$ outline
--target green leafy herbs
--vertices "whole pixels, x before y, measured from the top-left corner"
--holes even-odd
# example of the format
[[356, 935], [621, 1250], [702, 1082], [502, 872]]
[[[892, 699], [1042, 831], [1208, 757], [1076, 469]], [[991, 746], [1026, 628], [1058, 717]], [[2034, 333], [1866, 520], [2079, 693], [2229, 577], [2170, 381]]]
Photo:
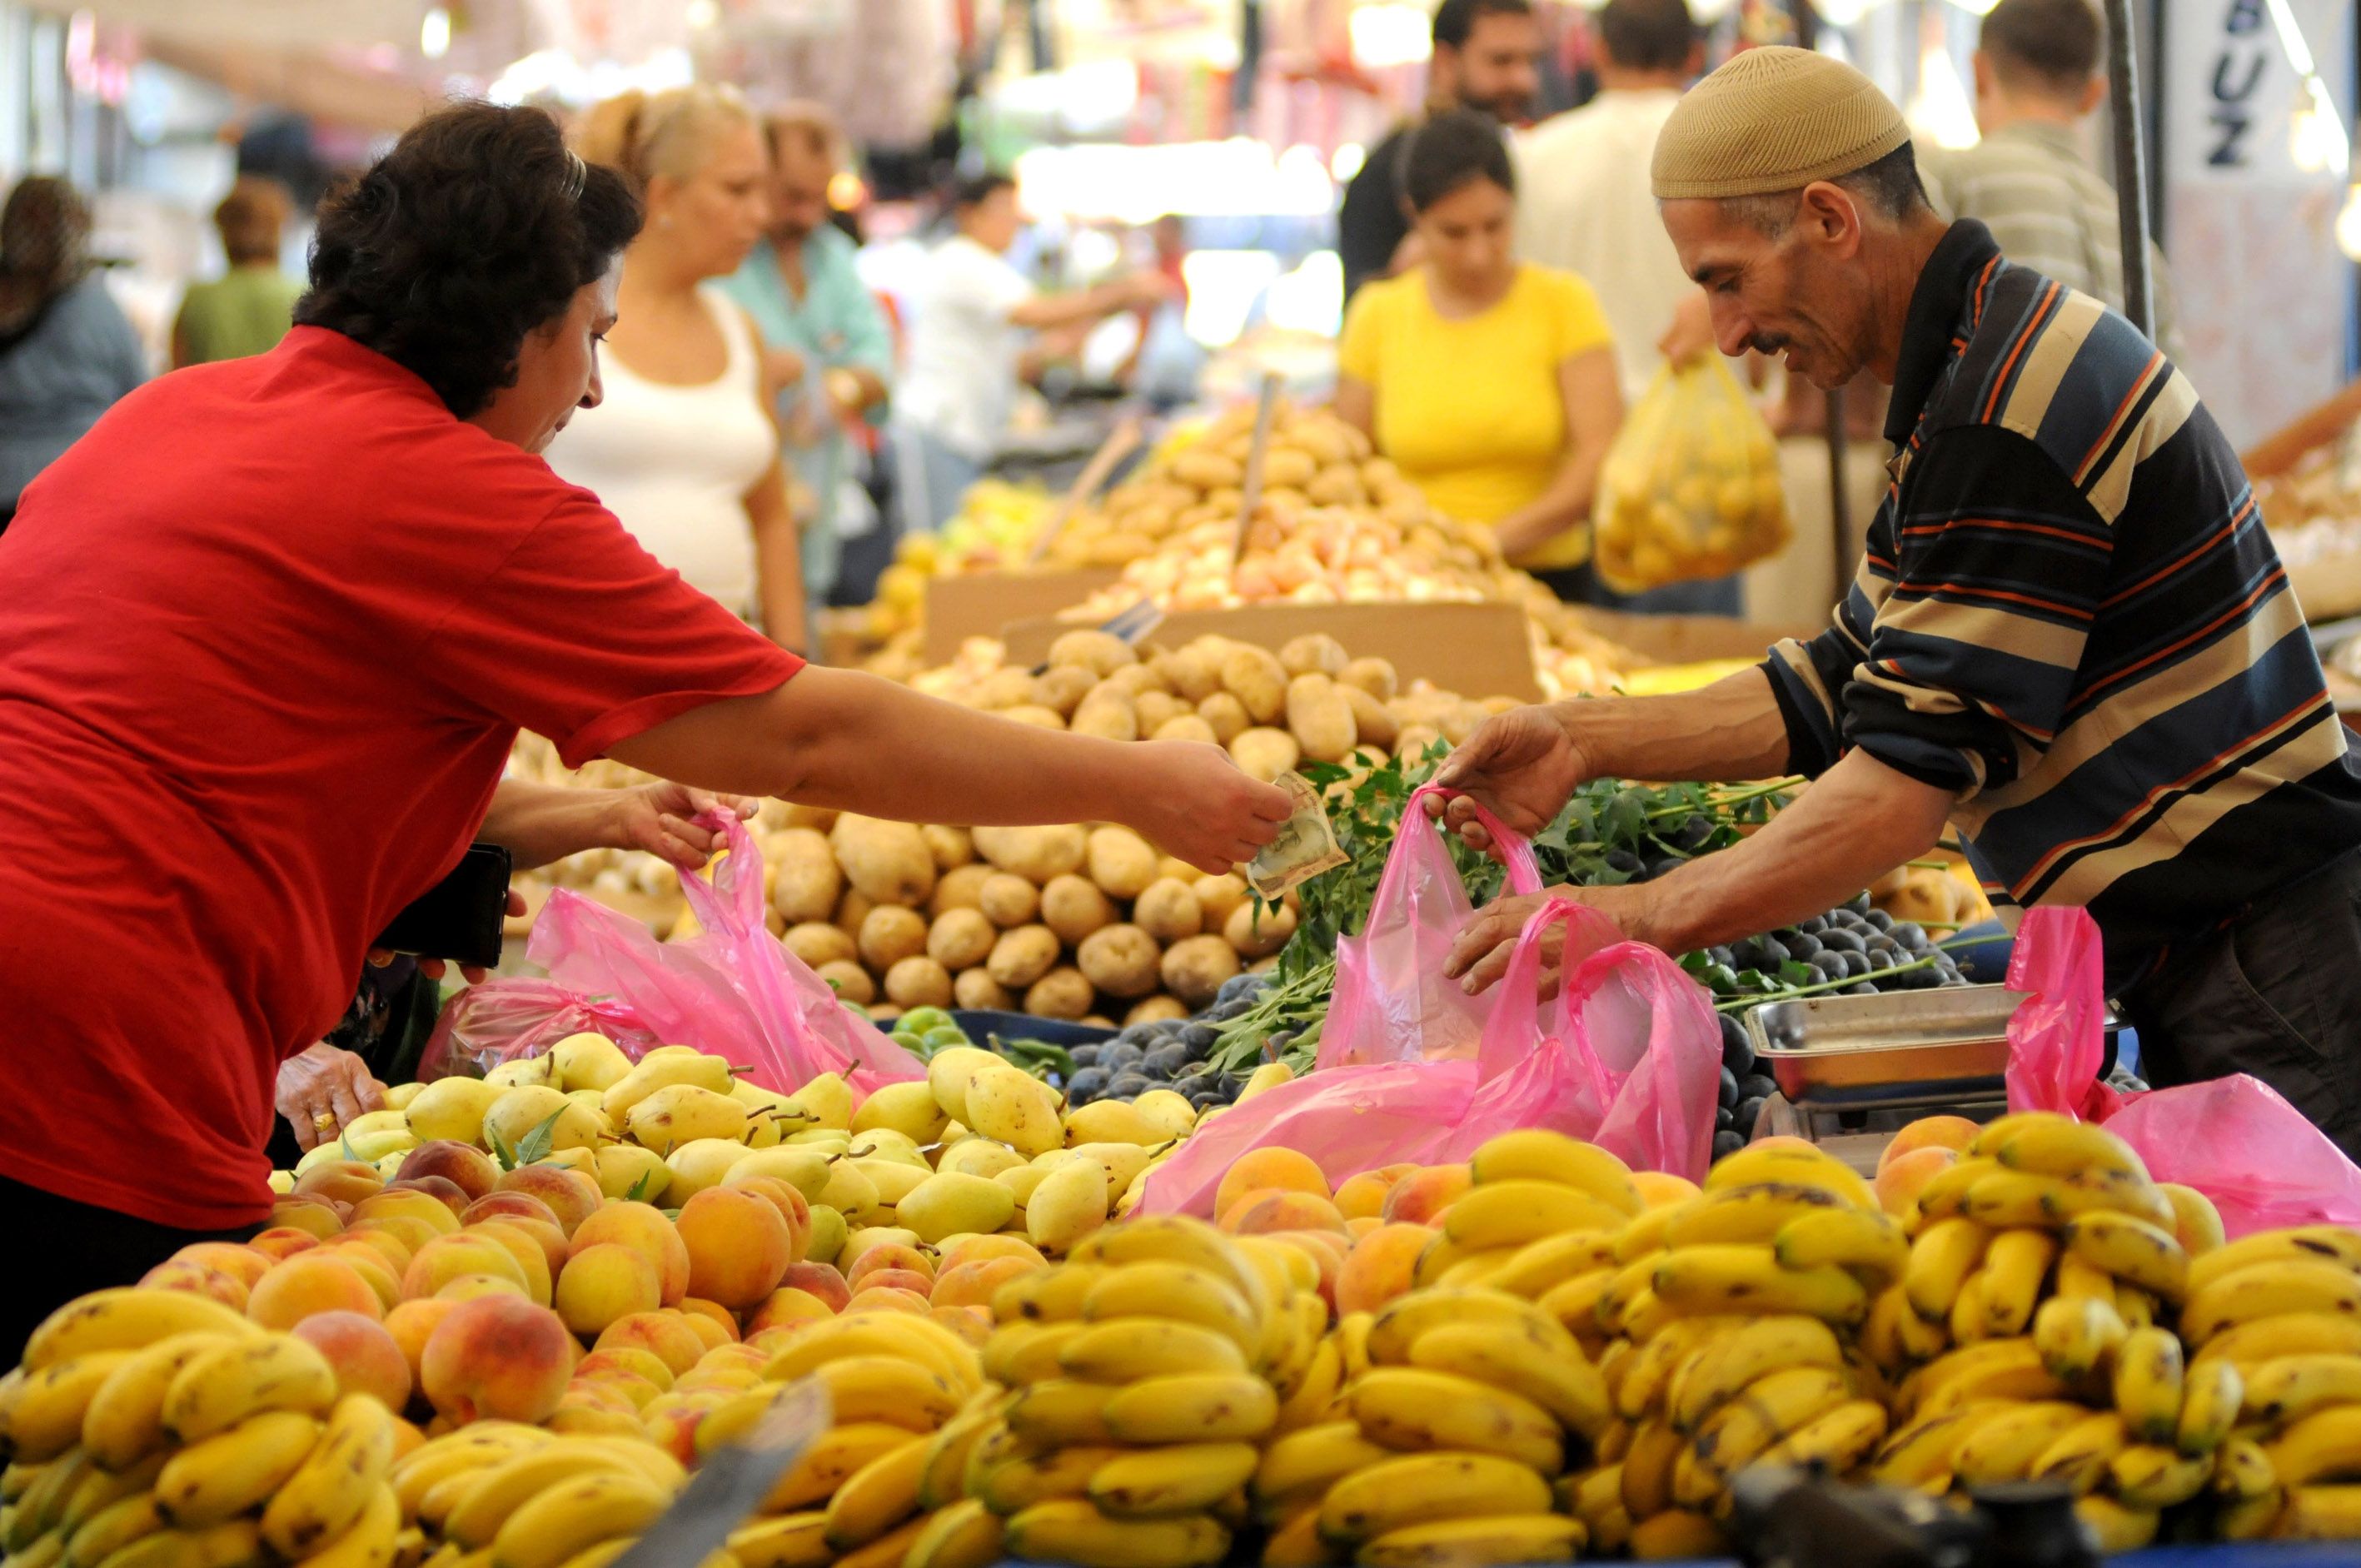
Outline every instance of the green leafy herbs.
[[631, 1186], [623, 1201], [629, 1202], [642, 1201], [653, 1182], [655, 1172], [652, 1169], [644, 1172]]

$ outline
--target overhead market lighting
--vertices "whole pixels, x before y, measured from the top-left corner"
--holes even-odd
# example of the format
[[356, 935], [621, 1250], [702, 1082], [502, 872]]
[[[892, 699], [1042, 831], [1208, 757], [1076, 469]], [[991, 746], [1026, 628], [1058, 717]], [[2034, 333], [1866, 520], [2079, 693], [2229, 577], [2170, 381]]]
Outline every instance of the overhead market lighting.
[[1361, 143], [1347, 142], [1339, 145], [1331, 155], [1329, 165], [1332, 176], [1340, 184], [1348, 182], [1358, 174], [1366, 163], [1367, 150]]
[[1432, 18], [1426, 11], [1414, 5], [1382, 0], [1377, 4], [1359, 5], [1351, 11], [1348, 23], [1352, 59], [1363, 67], [1376, 69], [1422, 63], [1432, 54]]
[[1949, 53], [1940, 45], [1930, 43], [1922, 52], [1917, 89], [1905, 115], [1912, 127], [1936, 145], [1949, 150], [1974, 147], [1980, 139], [1980, 130], [1966, 86]]
[[1858, 24], [1872, 11], [1887, 0], [1816, 0], [1814, 8], [1821, 21], [1832, 27], [1848, 27]]
[[420, 49], [423, 57], [430, 60], [439, 60], [447, 54], [452, 39], [452, 21], [448, 10], [439, 5], [428, 9], [422, 17], [420, 32]]
[[2301, 98], [2293, 113], [2290, 129], [2290, 156], [2298, 170], [2309, 173], [2334, 172], [2341, 177], [2350, 170], [2351, 138], [2318, 71], [2313, 55], [2287, 0], [2267, 0], [2268, 10], [2285, 57], [2301, 79]]
[[2348, 187], [2347, 196], [2335, 223], [2335, 236], [2341, 251], [2349, 259], [2361, 262], [2361, 182]]

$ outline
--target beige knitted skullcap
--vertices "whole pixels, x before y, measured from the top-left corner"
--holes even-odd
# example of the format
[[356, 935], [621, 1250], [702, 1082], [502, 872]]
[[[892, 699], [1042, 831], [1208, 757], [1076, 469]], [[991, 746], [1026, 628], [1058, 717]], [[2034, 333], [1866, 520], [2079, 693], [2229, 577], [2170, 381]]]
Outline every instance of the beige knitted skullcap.
[[1911, 135], [1900, 111], [1865, 74], [1828, 56], [1792, 47], [1762, 47], [1742, 51], [1706, 77], [1682, 97], [1656, 139], [1652, 168], [1653, 191], [1656, 199], [1724, 199], [1790, 191], [1856, 171], [1902, 146]]

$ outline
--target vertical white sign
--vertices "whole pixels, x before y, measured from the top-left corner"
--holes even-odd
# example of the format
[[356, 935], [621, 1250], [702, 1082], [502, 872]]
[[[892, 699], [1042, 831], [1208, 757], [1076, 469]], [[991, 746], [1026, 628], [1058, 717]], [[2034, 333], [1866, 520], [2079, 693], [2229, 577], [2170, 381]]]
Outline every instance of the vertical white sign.
[[[2164, 6], [2164, 165], [2170, 283], [2184, 341], [2183, 367], [2233, 440], [2243, 446], [2285, 423], [2345, 384], [2353, 270], [2336, 246], [2333, 228], [2345, 192], [2337, 173], [2298, 167], [2292, 133], [2301, 86], [2272, 21], [2270, 0], [2172, 0]], [[2352, 6], [2345, 0], [2288, 0], [2349, 125]]]

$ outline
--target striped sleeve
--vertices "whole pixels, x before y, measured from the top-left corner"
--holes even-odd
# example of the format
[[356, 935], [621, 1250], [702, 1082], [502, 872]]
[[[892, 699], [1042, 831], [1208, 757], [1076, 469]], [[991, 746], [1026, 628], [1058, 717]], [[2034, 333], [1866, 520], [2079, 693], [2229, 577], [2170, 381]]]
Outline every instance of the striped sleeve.
[[1914, 778], [1951, 791], [1961, 798], [2015, 781], [2053, 740], [2069, 704], [2108, 573], [2114, 537], [2099, 513], [2044, 452], [2026, 437], [1994, 425], [1970, 425], [1936, 433], [1916, 455], [1894, 516], [1894, 580], [1871, 630], [1868, 650], [1844, 691], [1845, 740]]

